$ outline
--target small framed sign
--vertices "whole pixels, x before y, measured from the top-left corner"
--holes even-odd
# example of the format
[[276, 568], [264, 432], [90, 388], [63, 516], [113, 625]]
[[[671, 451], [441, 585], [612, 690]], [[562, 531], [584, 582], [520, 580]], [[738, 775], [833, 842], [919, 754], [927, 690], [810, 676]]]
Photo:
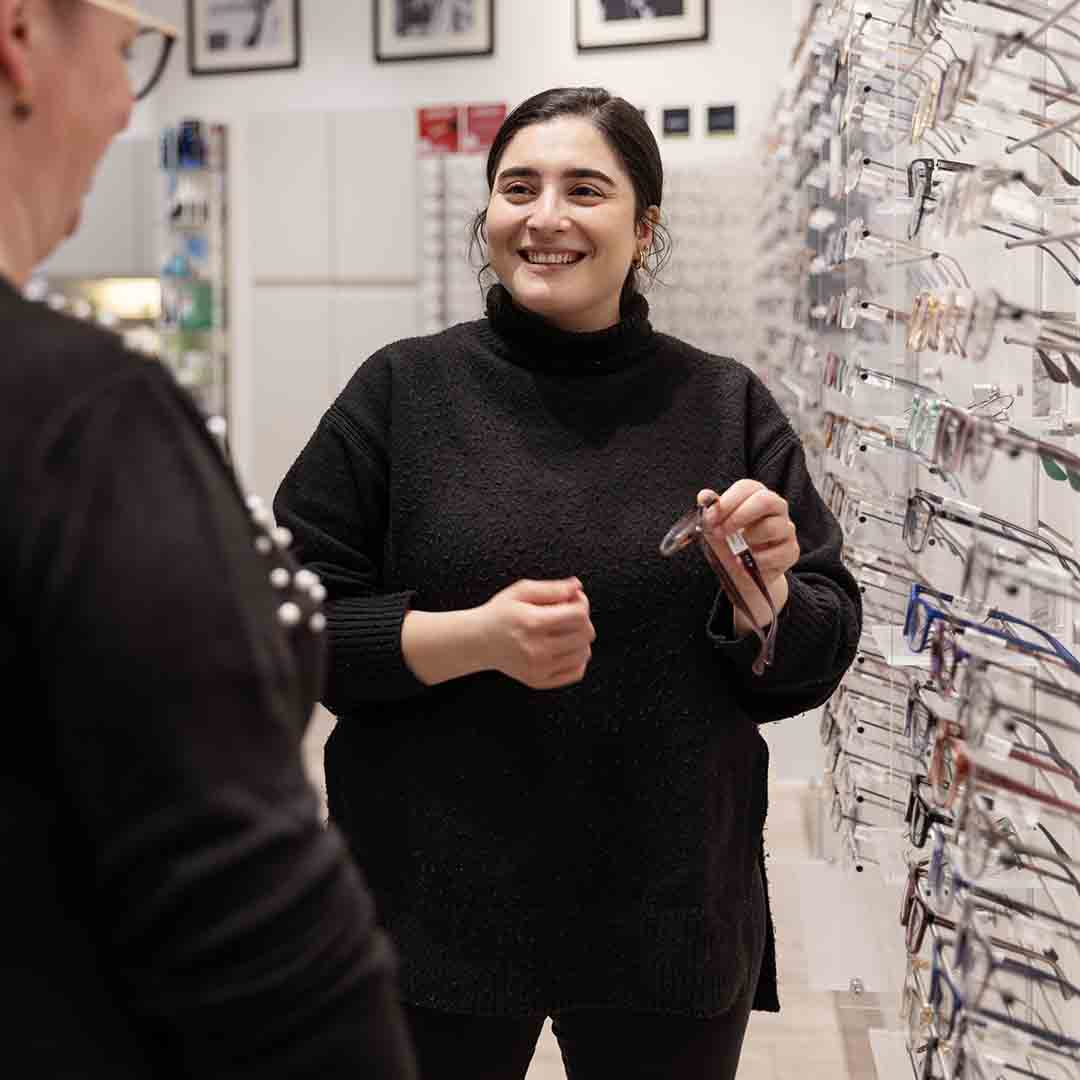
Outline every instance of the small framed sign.
[[460, 144], [459, 119], [459, 108], [455, 105], [420, 108], [417, 113], [419, 149], [420, 154], [425, 156], [434, 154], [458, 152]]
[[292, 69], [300, 67], [301, 33], [299, 0], [252, 0], [242, 4], [218, 3], [213, 0], [187, 0], [187, 31], [190, 74], [196, 76]]
[[500, 128], [508, 113], [507, 104], [467, 105], [465, 111], [465, 128], [461, 148], [466, 152], [483, 152], [491, 147]]
[[687, 107], [679, 107], [677, 108], [664, 108], [662, 115], [662, 132], [665, 137], [689, 137], [691, 129], [691, 110]]
[[736, 134], [736, 105], [729, 105], [707, 106], [707, 134], [717, 136], [732, 136]]
[[577, 47], [579, 51], [598, 49], [705, 41], [708, 37], [708, 0], [576, 0], [576, 27]]
[[494, 51], [494, 0], [373, 0], [375, 61], [380, 62], [466, 57], [491, 55]]

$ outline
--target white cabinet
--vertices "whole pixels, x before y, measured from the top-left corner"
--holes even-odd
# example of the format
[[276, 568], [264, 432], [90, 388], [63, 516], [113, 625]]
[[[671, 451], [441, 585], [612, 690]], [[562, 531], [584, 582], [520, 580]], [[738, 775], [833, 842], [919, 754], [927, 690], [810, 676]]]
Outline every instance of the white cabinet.
[[83, 206], [81, 222], [76, 233], [62, 243], [55, 253], [39, 268], [42, 273], [50, 277], [158, 276], [158, 209], [160, 205], [156, 139], [141, 137], [117, 139], [105, 154]]
[[331, 283], [391, 285], [414, 282], [417, 274], [415, 119], [411, 110], [395, 109], [333, 113], [306, 111], [251, 116], [249, 124], [247, 163], [251, 206], [252, 270], [256, 282], [324, 284]]
[[298, 112], [252, 115], [248, 125], [248, 154], [252, 271], [255, 281], [327, 283], [331, 277], [330, 117], [322, 112]]
[[251, 489], [269, 501], [334, 397], [337, 379], [332, 360], [332, 300], [330, 290], [321, 288], [261, 286], [254, 290], [253, 309], [254, 327], [251, 363], [251, 475], [246, 479]]
[[384, 284], [416, 281], [417, 273], [415, 118], [411, 110], [395, 109], [334, 114], [331, 125], [332, 137], [333, 277], [339, 282]]
[[417, 333], [417, 292], [413, 286], [390, 287], [339, 288], [333, 294], [331, 350], [335, 378], [334, 393], [342, 389], [360, 365], [372, 354], [386, 345]]
[[248, 271], [252, 288], [250, 375], [242, 381], [250, 392], [250, 486], [269, 499], [335, 397], [365, 358], [386, 344], [418, 333], [417, 179], [413, 112], [403, 109], [328, 113], [303, 111], [249, 117], [246, 161], [251, 261]]

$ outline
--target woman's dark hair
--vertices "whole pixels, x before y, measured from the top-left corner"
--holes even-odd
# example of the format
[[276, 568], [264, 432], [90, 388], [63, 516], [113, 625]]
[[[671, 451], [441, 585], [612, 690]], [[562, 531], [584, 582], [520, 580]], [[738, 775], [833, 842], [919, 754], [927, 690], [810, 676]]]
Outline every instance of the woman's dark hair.
[[[663, 184], [663, 164], [655, 138], [638, 109], [622, 98], [613, 96], [606, 89], [589, 87], [552, 88], [531, 97], [516, 108], [503, 122], [489, 151], [486, 167], [487, 190], [492, 191], [502, 156], [513, 137], [524, 128], [566, 116], [580, 116], [590, 121], [604, 137], [631, 180], [635, 194], [635, 223], [643, 221], [649, 206], [662, 206]], [[654, 241], [641, 270], [653, 281], [670, 255], [670, 236], [660, 221], [653, 224]], [[472, 223], [470, 253], [476, 247], [485, 248], [486, 209], [478, 212]], [[638, 273], [632, 266], [623, 285], [620, 301], [621, 310], [625, 311], [629, 301], [639, 293]], [[486, 262], [480, 271], [480, 278], [490, 266]]]

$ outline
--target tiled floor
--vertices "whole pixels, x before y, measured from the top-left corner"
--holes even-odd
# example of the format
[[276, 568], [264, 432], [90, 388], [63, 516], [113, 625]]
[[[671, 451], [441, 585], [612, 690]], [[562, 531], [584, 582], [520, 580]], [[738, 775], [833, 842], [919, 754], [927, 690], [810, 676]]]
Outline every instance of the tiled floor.
[[[830, 916], [829, 889], [850, 889], [850, 879], [824, 873], [815, 841], [816, 794], [800, 785], [772, 784], [767, 835], [769, 877], [778, 946], [778, 964], [783, 1011], [778, 1014], [753, 1013], [738, 1074], [741, 1080], [909, 1080], [901, 1074], [878, 1075], [871, 1049], [870, 1030], [897, 1027], [895, 1000], [893, 993], [852, 993], [845, 987], [823, 987], [821, 970], [810, 971], [810, 956], [821, 953], [822, 940], [807, 941], [807, 935]], [[526, 1080], [565, 1080], [560, 1054], [548, 1024], [541, 1038]], [[329, 728], [324, 716], [314, 727], [304, 747], [314, 781], [321, 785], [321, 746]], [[844, 934], [871, 936], [874, 926], [843, 927]], [[851, 976], [866, 974], [854, 960]], [[888, 990], [890, 972], [878, 980]]]

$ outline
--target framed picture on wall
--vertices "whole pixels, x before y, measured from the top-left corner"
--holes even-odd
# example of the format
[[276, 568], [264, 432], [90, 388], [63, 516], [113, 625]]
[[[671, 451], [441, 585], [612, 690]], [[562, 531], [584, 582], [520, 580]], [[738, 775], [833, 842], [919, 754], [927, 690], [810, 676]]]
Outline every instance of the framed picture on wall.
[[187, 31], [190, 71], [193, 76], [289, 69], [300, 67], [300, 0], [187, 0]]
[[657, 45], [708, 40], [708, 0], [575, 0], [577, 48], [581, 51], [647, 45]]
[[491, 55], [494, 51], [494, 0], [374, 0], [374, 49], [376, 62], [382, 62]]

